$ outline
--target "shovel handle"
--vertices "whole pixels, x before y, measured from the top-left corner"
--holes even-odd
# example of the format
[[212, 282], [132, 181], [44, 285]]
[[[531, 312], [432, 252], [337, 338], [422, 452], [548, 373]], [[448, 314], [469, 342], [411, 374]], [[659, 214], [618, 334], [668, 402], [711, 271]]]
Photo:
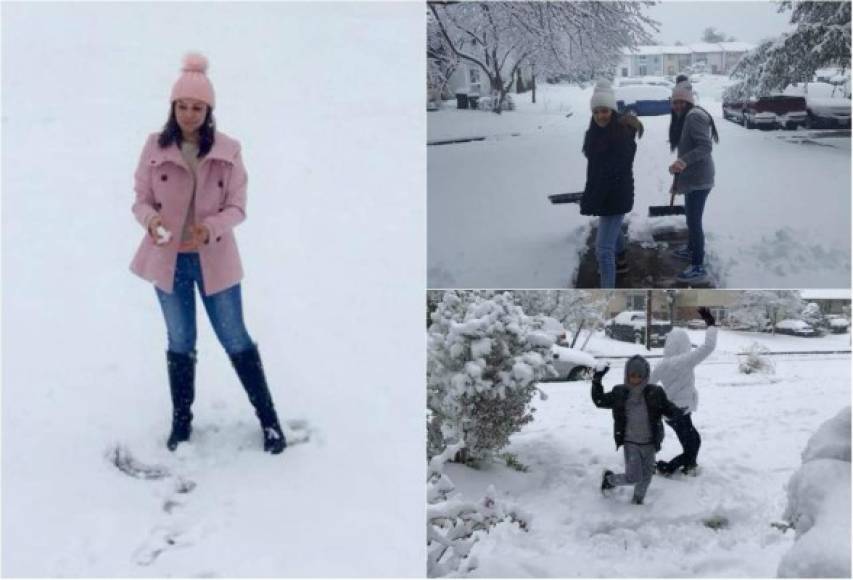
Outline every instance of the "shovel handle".
[[671, 188], [671, 196], [670, 207], [674, 206], [674, 201], [676, 193], [676, 186], [678, 177], [678, 173], [674, 173], [676, 174], [673, 174], [673, 180]]

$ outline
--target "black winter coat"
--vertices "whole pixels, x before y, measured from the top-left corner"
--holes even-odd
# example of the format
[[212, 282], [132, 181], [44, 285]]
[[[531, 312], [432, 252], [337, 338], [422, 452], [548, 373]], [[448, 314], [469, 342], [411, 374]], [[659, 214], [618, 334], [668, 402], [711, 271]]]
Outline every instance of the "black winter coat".
[[[604, 393], [602, 383], [593, 381], [591, 392], [592, 400], [597, 407], [611, 409], [614, 421], [614, 437], [617, 449], [624, 444], [624, 439], [627, 420], [626, 405], [630, 387], [626, 385], [617, 385], [609, 393]], [[655, 447], [659, 452], [664, 436], [664, 431], [662, 415], [671, 419], [682, 415], [684, 413], [668, 399], [664, 391], [660, 386], [651, 384], [644, 387], [643, 394], [647, 407], [651, 430]]]
[[[588, 130], [585, 139], [586, 144], [584, 153], [588, 160], [586, 185], [580, 205], [581, 215], [605, 216], [629, 213], [633, 207], [634, 193], [633, 163], [636, 151], [635, 132], [625, 121], [623, 117], [615, 114], [608, 127], [602, 128], [593, 122]], [[609, 127], [615, 123], [614, 128]]]

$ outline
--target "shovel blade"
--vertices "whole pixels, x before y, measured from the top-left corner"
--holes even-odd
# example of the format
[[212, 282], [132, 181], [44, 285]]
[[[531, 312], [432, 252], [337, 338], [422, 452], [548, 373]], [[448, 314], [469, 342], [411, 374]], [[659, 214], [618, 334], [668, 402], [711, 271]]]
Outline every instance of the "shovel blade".
[[579, 203], [583, 196], [583, 192], [576, 192], [574, 193], [565, 193], [549, 195], [548, 197], [552, 204], [575, 203]]
[[686, 215], [685, 207], [680, 205], [675, 205], [671, 206], [667, 205], [668, 206], [649, 206], [649, 217], [660, 217], [678, 215]]

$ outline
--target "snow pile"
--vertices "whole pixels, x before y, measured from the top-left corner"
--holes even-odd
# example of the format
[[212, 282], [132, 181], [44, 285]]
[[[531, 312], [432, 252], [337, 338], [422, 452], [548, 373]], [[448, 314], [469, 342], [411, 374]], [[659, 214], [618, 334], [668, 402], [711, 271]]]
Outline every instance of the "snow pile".
[[531, 420], [533, 410], [529, 404], [537, 390], [536, 381], [556, 375], [550, 360], [550, 348], [555, 344], [555, 336], [542, 330], [546, 317], [528, 317], [515, 302], [511, 293], [489, 296], [480, 293], [448, 291], [432, 314], [428, 340], [428, 406], [431, 413], [429, 432], [429, 449], [434, 453], [450, 444], [463, 443], [465, 448], [460, 452], [463, 461], [479, 461], [489, 457], [508, 443], [509, 436]]
[[477, 568], [478, 562], [476, 557], [469, 557], [471, 550], [480, 537], [496, 526], [512, 529], [516, 533], [529, 530], [530, 516], [515, 506], [505, 505], [497, 500], [494, 486], [490, 486], [482, 499], [477, 503], [465, 501], [460, 493], [454, 493], [456, 487], [444, 471], [445, 464], [462, 450], [462, 444], [450, 445], [440, 454], [431, 459], [428, 466], [427, 507], [428, 530], [427, 541], [427, 577], [437, 577], [469, 572]]
[[766, 355], [770, 351], [765, 346], [757, 342], [753, 342], [739, 358], [738, 368], [740, 373], [747, 374], [759, 373], [772, 374], [775, 372], [775, 367], [771, 359]]
[[849, 405], [831, 419], [824, 423], [810, 439], [802, 456], [803, 465], [792, 477], [787, 487], [788, 503], [784, 516], [796, 531], [797, 541], [781, 560], [778, 570], [779, 577], [851, 577], [851, 522], [850, 518], [851, 500], [850, 492], [851, 480], [851, 409]]

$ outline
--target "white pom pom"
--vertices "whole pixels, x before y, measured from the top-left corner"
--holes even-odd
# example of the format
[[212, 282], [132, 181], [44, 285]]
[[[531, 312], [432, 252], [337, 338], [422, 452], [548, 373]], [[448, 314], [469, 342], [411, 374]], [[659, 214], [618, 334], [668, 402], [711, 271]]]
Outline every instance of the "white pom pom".
[[185, 72], [195, 72], [206, 73], [208, 66], [208, 61], [206, 57], [198, 53], [189, 53], [184, 57], [182, 71]]

